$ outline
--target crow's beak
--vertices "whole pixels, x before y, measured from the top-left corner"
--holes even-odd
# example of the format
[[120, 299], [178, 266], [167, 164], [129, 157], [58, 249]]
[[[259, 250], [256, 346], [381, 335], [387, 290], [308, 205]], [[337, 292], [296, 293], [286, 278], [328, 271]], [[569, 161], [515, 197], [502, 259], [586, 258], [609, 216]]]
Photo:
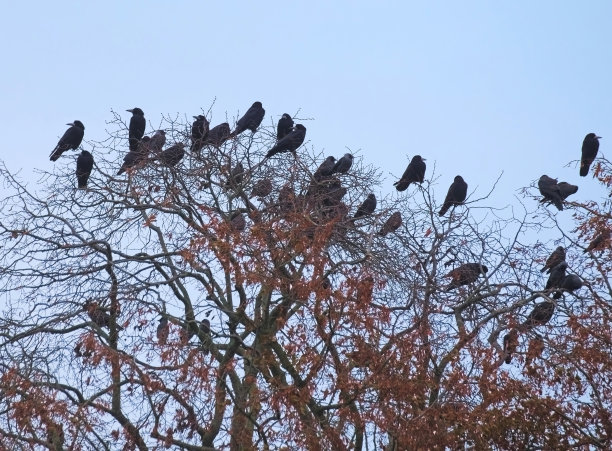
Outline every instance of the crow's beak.
[[125, 111], [133, 113], [133, 109], [128, 109]]
[[596, 136], [596, 139], [600, 139], [603, 137], [599, 136]]
[[67, 123], [66, 125], [70, 126], [74, 126], [76, 124], [72, 123]]

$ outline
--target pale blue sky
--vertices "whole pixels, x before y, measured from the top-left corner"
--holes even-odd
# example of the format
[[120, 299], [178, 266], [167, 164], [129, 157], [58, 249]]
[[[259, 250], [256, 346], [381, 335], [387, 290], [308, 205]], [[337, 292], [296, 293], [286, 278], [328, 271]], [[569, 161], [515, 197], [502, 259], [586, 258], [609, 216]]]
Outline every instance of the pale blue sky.
[[32, 167], [52, 169], [48, 156], [69, 122], [79, 118], [86, 125], [85, 139], [102, 139], [111, 108], [123, 113], [126, 108], [142, 107], [148, 119], [158, 124], [161, 113], [197, 114], [216, 98], [212, 121], [213, 125], [246, 110], [255, 99], [264, 102], [266, 125], [286, 112], [316, 119], [308, 123], [307, 139], [317, 149], [340, 157], [347, 147], [383, 170], [388, 190], [405, 169], [410, 157], [417, 153], [428, 159], [428, 176], [435, 162], [440, 179], [435, 196], [441, 202], [454, 175], [461, 174], [479, 197], [487, 192], [502, 169], [506, 171], [496, 195], [487, 203], [501, 206], [511, 201], [515, 190], [530, 183], [544, 173], [580, 185], [577, 201], [594, 195], [595, 180], [578, 177], [577, 167], [563, 168], [568, 161], [579, 158], [583, 136], [592, 130], [603, 137], [600, 152], [611, 142], [612, 28], [612, 2], [358, 2], [258, 2], [148, 1], [62, 2], [4, 2], [0, 23], [4, 62], [0, 77], [3, 107], [0, 111], [4, 132], [2, 157], [10, 168], [29, 173]]

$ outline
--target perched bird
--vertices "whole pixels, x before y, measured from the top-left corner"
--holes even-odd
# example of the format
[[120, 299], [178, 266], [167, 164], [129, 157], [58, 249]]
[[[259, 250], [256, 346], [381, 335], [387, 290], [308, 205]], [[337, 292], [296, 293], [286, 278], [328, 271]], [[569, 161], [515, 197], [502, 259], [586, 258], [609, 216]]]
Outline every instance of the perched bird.
[[594, 133], [590, 133], [585, 136], [583, 141], [582, 148], [582, 152], [580, 169], [579, 176], [587, 176], [590, 166], [596, 157], [598, 152], [599, 146], [599, 139], [602, 139]]
[[164, 345], [168, 342], [167, 341], [169, 334], [169, 327], [168, 318], [164, 316], [162, 316], [159, 320], [159, 325], [158, 325], [156, 333], [158, 341], [160, 344]]
[[254, 184], [253, 188], [249, 197], [250, 198], [256, 197], [263, 198], [267, 196], [271, 193], [273, 189], [273, 185], [269, 179], [264, 178], [264, 179], [259, 180]]
[[173, 167], [177, 165], [181, 161], [185, 154], [184, 147], [186, 145], [180, 142], [162, 151], [159, 157], [160, 162], [164, 165], [169, 167]]
[[156, 154], [162, 151], [163, 146], [165, 145], [166, 139], [166, 132], [162, 130], [157, 130], [150, 139], [148, 145], [149, 152]]
[[460, 205], [465, 201], [467, 193], [467, 184], [460, 175], [458, 175], [454, 178], [454, 182], [450, 186], [444, 202], [439, 212], [439, 216], [443, 216], [448, 210], [451, 206], [456, 205]]
[[294, 122], [290, 115], [286, 113], [284, 113], [278, 122], [277, 129], [277, 141], [282, 139], [291, 132], [293, 128]]
[[550, 273], [553, 267], [564, 261], [566, 257], [566, 251], [562, 246], [558, 246], [551, 254], [547, 259], [545, 265], [540, 271], [544, 272], [548, 270], [548, 273]]
[[505, 363], [510, 364], [512, 360], [512, 355], [516, 350], [518, 346], [518, 332], [516, 329], [512, 329], [509, 333], [504, 336], [503, 343], [503, 349], [505, 357]]
[[377, 202], [376, 198], [374, 194], [370, 193], [367, 197], [359, 207], [353, 217], [355, 219], [368, 215], [372, 214], [376, 208]]
[[146, 135], [138, 144], [135, 151], [130, 151], [125, 155], [123, 164], [116, 175], [120, 175], [128, 169], [130, 169], [138, 165], [146, 160], [148, 156], [148, 143], [151, 138]]
[[336, 160], [334, 156], [329, 156], [324, 160], [315, 172], [313, 177], [315, 181], [321, 181], [323, 178], [331, 176], [333, 174], [333, 170], [335, 166]]
[[192, 125], [191, 132], [191, 141], [192, 139], [191, 150], [193, 152], [198, 152], [202, 149], [204, 140], [209, 132], [209, 123], [205, 116], [201, 115], [196, 116], [192, 116], [195, 120]]
[[532, 311], [528, 316], [525, 322], [520, 327], [522, 331], [527, 331], [537, 326], [546, 324], [552, 317], [555, 308], [555, 304], [549, 301], [545, 301], [535, 305], [534, 309]]
[[210, 352], [210, 346], [212, 343], [211, 331], [210, 326], [210, 322], [208, 319], [204, 319], [200, 322], [199, 329], [200, 334], [202, 337], [202, 346], [201, 346], [203, 354], [206, 355]]
[[445, 289], [446, 292], [450, 291], [461, 286], [470, 284], [475, 282], [481, 274], [484, 275], [488, 270], [487, 266], [477, 263], [465, 263], [447, 273], [444, 277], [451, 277], [451, 281]]
[[241, 232], [245, 230], [246, 226], [246, 221], [245, 216], [244, 214], [239, 212], [239, 213], [234, 214], [230, 221], [230, 225], [233, 230], [239, 232]]
[[425, 160], [419, 155], [415, 155], [412, 159], [399, 181], [394, 183], [397, 191], [402, 191], [406, 190], [411, 183], [422, 183], [424, 179], [424, 176], [426, 168]]
[[222, 123], [209, 130], [208, 134], [202, 140], [203, 145], [211, 145], [214, 147], [218, 148], [229, 138], [230, 134], [230, 127], [228, 123]]
[[584, 253], [598, 250], [602, 250], [610, 246], [611, 233], [610, 229], [605, 229], [595, 237], [584, 251]]
[[125, 110], [132, 113], [129, 125], [129, 151], [136, 151], [137, 149], [138, 143], [144, 135], [145, 130], [146, 126], [146, 121], [144, 117], [144, 112], [139, 108]]
[[50, 161], [56, 161], [64, 151], [71, 149], [76, 150], [80, 145], [84, 136], [84, 127], [83, 123], [76, 119], [73, 123], [65, 124], [70, 126], [58, 142], [58, 143], [50, 155]]
[[[87, 300], [83, 305], [83, 311], [87, 312], [88, 315], [93, 323], [102, 328], [103, 327], [110, 328], [110, 324], [111, 316], [103, 309], [97, 305], [97, 303]], [[123, 328], [117, 325], [117, 329], [122, 330]]]
[[237, 186], [241, 184], [243, 180], [244, 174], [244, 168], [241, 162], [239, 162], [230, 172], [230, 176], [228, 181], [227, 184], [229, 186]]
[[381, 229], [378, 233], [381, 236], [385, 236], [389, 233], [393, 232], [399, 228], [402, 224], [402, 219], [401, 214], [398, 210], [391, 215], [383, 225]]
[[338, 173], [342, 174], [347, 173], [350, 169], [353, 163], [353, 159], [354, 159], [353, 155], [349, 153], [345, 153], [344, 156], [339, 159], [334, 165], [332, 173]]
[[564, 260], [551, 268], [550, 275], [546, 284], [545, 289], [546, 290], [559, 288], [563, 282], [565, 275], [566, 270], [568, 265]]
[[573, 185], [566, 182], [559, 182], [558, 185], [559, 189], [559, 193], [562, 199], [565, 200], [571, 195], [576, 193], [578, 191], [578, 187], [577, 185]]
[[[583, 285], [582, 279], [578, 276], [574, 274], [567, 274], [564, 278], [559, 288], [569, 292], [573, 292], [576, 290], [580, 289]], [[562, 292], [559, 291], [554, 294], [553, 298], [558, 299], [562, 296]]]
[[256, 101], [237, 122], [234, 132], [232, 132], [232, 136], [236, 136], [248, 129], [253, 133], [254, 133], [261, 123], [265, 115], [265, 111], [263, 107], [261, 102]]
[[306, 128], [301, 124], [297, 124], [292, 131], [285, 136], [276, 143], [268, 152], [264, 158], [270, 158], [278, 153], [285, 152], [295, 152], [298, 147], [304, 142], [306, 132]]
[[94, 163], [94, 159], [91, 153], [85, 150], [83, 150], [77, 159], [76, 173], [78, 184], [78, 189], [86, 189], [87, 185]]
[[563, 198], [562, 200], [560, 189], [557, 183], [557, 180], [550, 177], [546, 175], [542, 175], [538, 182], [538, 186], [540, 193], [544, 196], [544, 200], [552, 203], [556, 206], [559, 211], [563, 211]]

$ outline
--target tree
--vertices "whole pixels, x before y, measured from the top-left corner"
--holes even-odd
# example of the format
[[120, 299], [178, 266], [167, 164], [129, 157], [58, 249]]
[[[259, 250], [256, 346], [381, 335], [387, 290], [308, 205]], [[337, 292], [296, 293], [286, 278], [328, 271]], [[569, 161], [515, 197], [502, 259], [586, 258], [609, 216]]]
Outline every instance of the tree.
[[[378, 194], [393, 191], [377, 170], [358, 157], [348, 173], [314, 177], [325, 157], [306, 144], [297, 151], [263, 159], [277, 137], [273, 124], [228, 140], [218, 148], [210, 146], [190, 153], [190, 124], [165, 118], [167, 145], [185, 143], [186, 158], [171, 168], [152, 156], [121, 176], [115, 175], [127, 150], [127, 129], [116, 115], [107, 139], [90, 143], [96, 163], [86, 191], [75, 189], [74, 156], [60, 158], [52, 172], [41, 171], [40, 188], [32, 189], [4, 166], [0, 172], [7, 193], [1, 203], [0, 229], [2, 286], [5, 304], [1, 322], [0, 437], [7, 448], [140, 449], [171, 447], [186, 449], [408, 449], [441, 447], [555, 448], [609, 445], [612, 429], [611, 245], [583, 253], [594, 234], [610, 228], [610, 198], [585, 204], [566, 202], [565, 216], [573, 215], [576, 230], [562, 230], [553, 211], [538, 203], [534, 186], [526, 190], [520, 217], [513, 209], [493, 209], [473, 193], [441, 219], [437, 213], [444, 193], [433, 174], [404, 194]], [[552, 236], [560, 232], [567, 248], [568, 272], [579, 274], [586, 286], [555, 300], [539, 270], [559, 239], [540, 242], [532, 238], [544, 229]], [[504, 364], [503, 337], [523, 323], [537, 302], [555, 301], [555, 311], [550, 321], [516, 334], [512, 364]], [[472, 283], [447, 290], [450, 270], [471, 261], [489, 268]], [[604, 158], [595, 162], [595, 176], [610, 192], [612, 165]], [[374, 191], [378, 203], [373, 213], [353, 219], [357, 207]], [[394, 212], [401, 212], [402, 226], [384, 236], [378, 233]], [[254, 187], [268, 186], [273, 186], [270, 194], [250, 197]]]

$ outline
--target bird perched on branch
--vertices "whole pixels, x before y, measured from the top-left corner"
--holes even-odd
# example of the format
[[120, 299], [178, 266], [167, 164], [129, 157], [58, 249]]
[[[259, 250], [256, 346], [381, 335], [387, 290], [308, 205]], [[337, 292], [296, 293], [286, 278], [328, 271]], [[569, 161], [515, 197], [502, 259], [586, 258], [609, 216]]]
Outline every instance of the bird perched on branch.
[[332, 173], [338, 173], [343, 174], [347, 173], [350, 169], [353, 163], [354, 158], [352, 154], [346, 152], [335, 164], [333, 168]]
[[82, 122], [76, 119], [73, 123], [65, 124], [70, 126], [62, 136], [50, 156], [50, 161], [56, 161], [64, 151], [71, 149], [76, 150], [80, 145], [84, 136], [84, 126]]
[[605, 229], [597, 235], [583, 252], [585, 253], [588, 252], [597, 251], [605, 249], [606, 247], [610, 247], [610, 243], [611, 233], [610, 229]]
[[166, 139], [166, 132], [162, 130], [157, 130], [150, 139], [148, 144], [148, 148], [150, 153], [156, 154], [162, 151], [163, 146], [165, 145]]
[[544, 198], [543, 201], [553, 203], [559, 211], [563, 211], [563, 199], [561, 195], [561, 191], [557, 183], [557, 179], [554, 179], [546, 175], [542, 175], [538, 182], [538, 187], [540, 192]]
[[160, 162], [164, 165], [169, 167], [173, 167], [177, 165], [181, 161], [185, 154], [184, 148], [186, 144], [179, 142], [166, 149], [162, 151], [158, 158]]
[[[573, 292], [576, 290], [580, 289], [583, 285], [582, 279], [578, 276], [574, 274], [570, 274], [565, 276], [559, 287], [559, 288], [568, 292]], [[562, 295], [562, 291], [557, 291], [552, 298], [559, 299]]]
[[582, 148], [582, 152], [580, 170], [579, 174], [583, 177], [587, 175], [590, 167], [597, 155], [599, 147], [599, 139], [602, 138], [594, 133], [590, 133], [585, 136], [583, 141]]
[[124, 161], [117, 174], [120, 175], [126, 171], [127, 169], [131, 169], [144, 162], [148, 157], [149, 150], [148, 145], [151, 138], [145, 135], [138, 143], [137, 147], [135, 151], [129, 151], [124, 157]]
[[157, 339], [160, 344], [165, 345], [167, 341], [169, 334], [169, 325], [167, 316], [163, 316], [159, 319], [159, 323], [156, 332]]
[[450, 186], [444, 202], [439, 212], [439, 216], [443, 216], [447, 212], [450, 207], [454, 205], [458, 205], [462, 204], [465, 200], [467, 195], [467, 184], [461, 176], [457, 175], [454, 179], [454, 181]]
[[221, 123], [208, 131], [208, 133], [202, 140], [203, 145], [211, 145], [214, 147], [219, 148], [230, 136], [230, 127], [228, 123]]
[[237, 122], [235, 130], [231, 134], [232, 137], [236, 136], [248, 129], [253, 133], [254, 133], [261, 123], [265, 115], [265, 111], [263, 107], [261, 102], [256, 101]]
[[294, 122], [290, 115], [286, 113], [284, 113], [278, 122], [277, 127], [277, 141], [282, 139], [292, 131], [294, 124]]
[[[100, 327], [105, 327], [110, 329], [110, 324], [111, 316], [95, 302], [88, 300], [83, 304], [83, 311], [87, 312], [88, 315], [93, 323]], [[117, 325], [117, 329], [122, 330], [123, 328]]]
[[289, 133], [277, 142], [268, 152], [264, 158], [270, 158], [278, 153], [287, 152], [295, 152], [304, 141], [306, 132], [306, 128], [301, 124], [297, 124], [290, 133]]
[[510, 364], [512, 360], [512, 356], [518, 346], [518, 332], [516, 329], [512, 329], [509, 333], [504, 336], [503, 343], [503, 349], [505, 357], [505, 363]]
[[565, 260], [566, 256], [566, 251], [562, 246], [558, 246], [551, 254], [547, 259], [544, 267], [540, 270], [542, 273], [548, 270], [549, 275], [552, 269], [552, 268]]
[[451, 281], [445, 290], [447, 292], [464, 285], [467, 285], [475, 282], [481, 274], [485, 275], [489, 269], [486, 266], [478, 263], [465, 263], [447, 273], [444, 277], [451, 277]]
[[532, 311], [528, 316], [526, 320], [520, 327], [521, 331], [525, 332], [537, 326], [544, 325], [551, 319], [555, 309], [555, 304], [549, 301], [545, 301], [535, 305], [534, 309]]
[[415, 155], [412, 159], [399, 181], [395, 182], [396, 190], [401, 192], [407, 189], [411, 183], [422, 183], [424, 179], [424, 176], [426, 168], [425, 160], [419, 155]]
[[318, 182], [327, 177], [332, 176], [336, 161], [335, 157], [329, 156], [324, 160], [315, 172], [313, 176], [314, 180]]
[[375, 195], [371, 192], [359, 207], [353, 217], [355, 219], [372, 214], [376, 208], [377, 202]]
[[389, 233], [393, 232], [399, 228], [402, 224], [402, 219], [401, 214], [398, 210], [391, 215], [383, 225], [381, 229], [378, 233], [381, 236], [385, 236]]
[[138, 146], [139, 141], [141, 140], [144, 135], [145, 130], [146, 126], [146, 121], [144, 116], [144, 112], [139, 108], [125, 110], [132, 113], [129, 125], [129, 151], [136, 151]]
[[86, 189], [87, 185], [94, 163], [94, 159], [91, 153], [85, 150], [84, 149], [77, 158], [76, 174], [78, 183], [78, 189]]
[[201, 115], [196, 116], [192, 116], [195, 120], [192, 125], [191, 132], [191, 138], [192, 142], [191, 147], [191, 152], [198, 152], [202, 149], [204, 141], [209, 131], [209, 123], [205, 116]]

